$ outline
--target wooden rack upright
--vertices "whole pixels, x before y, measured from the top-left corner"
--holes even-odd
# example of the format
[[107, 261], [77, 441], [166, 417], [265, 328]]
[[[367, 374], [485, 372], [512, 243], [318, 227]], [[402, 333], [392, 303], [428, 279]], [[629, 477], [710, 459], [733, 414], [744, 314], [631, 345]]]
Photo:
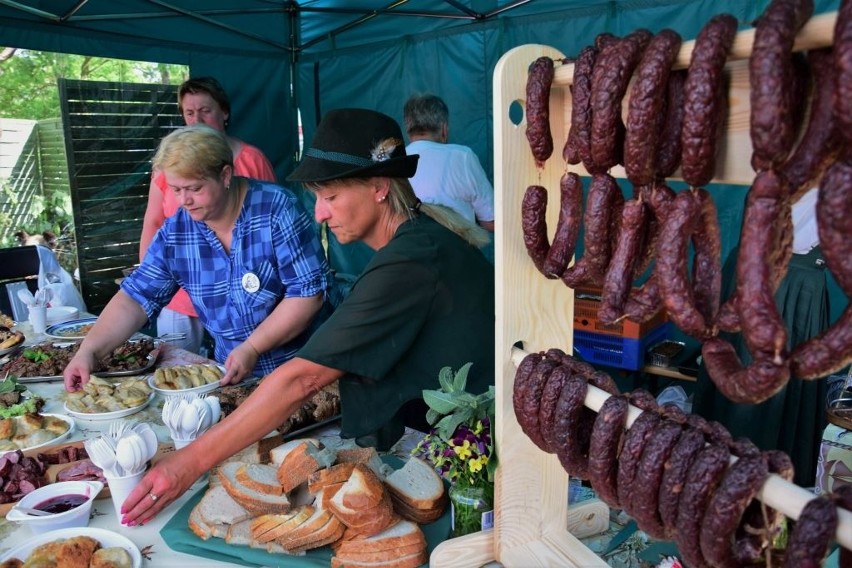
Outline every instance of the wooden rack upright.
[[[512, 410], [512, 393], [519, 341], [530, 352], [556, 347], [572, 352], [573, 292], [558, 280], [546, 280], [534, 268], [525, 251], [521, 226], [521, 201], [526, 187], [534, 183], [549, 188], [551, 205], [547, 213], [548, 227], [556, 227], [559, 180], [566, 169], [586, 175], [581, 166], [566, 166], [560, 154], [570, 125], [571, 105], [570, 86], [574, 66], [558, 64], [550, 101], [554, 153], [541, 169], [537, 169], [525, 137], [526, 122], [515, 117], [523, 115], [527, 69], [536, 58], [546, 56], [560, 62], [565, 56], [553, 47], [532, 44], [517, 47], [504, 54], [494, 70], [493, 93], [496, 234], [495, 251], [496, 306], [496, 388], [497, 392], [496, 441], [501, 459], [495, 489], [495, 529], [446, 541], [437, 547], [430, 558], [431, 566], [480, 566], [494, 559], [506, 566], [607, 566], [604, 561], [568, 532], [568, 477], [555, 456], [540, 451], [522, 432]], [[748, 72], [747, 63], [754, 37], [753, 29], [738, 33], [726, 70], [731, 75], [730, 112], [720, 153], [716, 182], [750, 185], [755, 175], [750, 166]], [[801, 50], [832, 45], [836, 12], [814, 16], [798, 35], [794, 49]], [[790, 496], [793, 500], [779, 510], [796, 519], [809, 495], [804, 490], [777, 478], [767, 483], [759, 498], [775, 504]], [[852, 549], [852, 515], [843, 512], [838, 532], [846, 531], [840, 542]], [[687, 67], [695, 41], [684, 42], [675, 67]], [[585, 402], [594, 409], [600, 408], [599, 394], [594, 394]], [[626, 177], [620, 166], [611, 172], [615, 177]]]

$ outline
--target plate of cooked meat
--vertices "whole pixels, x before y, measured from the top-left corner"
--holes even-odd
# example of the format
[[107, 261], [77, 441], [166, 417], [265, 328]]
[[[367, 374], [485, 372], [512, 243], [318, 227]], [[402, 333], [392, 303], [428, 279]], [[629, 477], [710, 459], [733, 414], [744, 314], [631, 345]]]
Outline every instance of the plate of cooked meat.
[[[62, 373], [80, 345], [74, 342], [46, 342], [41, 344], [26, 347], [18, 353], [6, 364], [1, 368], [2, 372], [15, 375], [21, 383], [62, 380]], [[99, 367], [94, 371], [102, 377], [128, 376], [142, 374], [153, 368], [159, 355], [160, 341], [152, 339], [135, 340], [131, 339], [115, 349], [99, 362]]]

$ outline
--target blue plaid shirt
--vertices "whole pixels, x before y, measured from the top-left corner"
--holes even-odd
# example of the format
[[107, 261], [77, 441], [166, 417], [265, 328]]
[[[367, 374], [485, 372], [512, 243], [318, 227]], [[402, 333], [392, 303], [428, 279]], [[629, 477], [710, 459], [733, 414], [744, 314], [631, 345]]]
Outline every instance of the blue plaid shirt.
[[121, 285], [122, 290], [140, 304], [150, 319], [154, 318], [181, 287], [187, 291], [202, 323], [215, 340], [215, 360], [224, 362], [231, 350], [246, 339], [261, 322], [273, 311], [284, 297], [310, 297], [323, 292], [326, 304], [308, 329], [293, 340], [259, 357], [254, 373], [262, 377], [294, 356], [316, 326], [324, 320], [337, 302], [333, 282], [315, 226], [293, 191], [270, 183], [248, 180], [249, 186], [242, 208], [234, 226], [230, 254], [227, 253], [215, 234], [205, 223], [194, 221], [182, 207], [166, 221], [153, 240], [142, 263]]

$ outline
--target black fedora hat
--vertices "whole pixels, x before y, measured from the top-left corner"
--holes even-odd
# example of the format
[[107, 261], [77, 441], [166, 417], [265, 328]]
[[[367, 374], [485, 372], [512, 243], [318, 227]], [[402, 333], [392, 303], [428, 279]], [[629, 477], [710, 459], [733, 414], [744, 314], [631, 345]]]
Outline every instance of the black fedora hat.
[[303, 158], [297, 168], [285, 179], [298, 182], [320, 182], [343, 178], [384, 176], [389, 177], [411, 177], [415, 173], [419, 155], [407, 155], [401, 129], [394, 119], [377, 111], [355, 108], [331, 110], [322, 118], [310, 145], [304, 152]]

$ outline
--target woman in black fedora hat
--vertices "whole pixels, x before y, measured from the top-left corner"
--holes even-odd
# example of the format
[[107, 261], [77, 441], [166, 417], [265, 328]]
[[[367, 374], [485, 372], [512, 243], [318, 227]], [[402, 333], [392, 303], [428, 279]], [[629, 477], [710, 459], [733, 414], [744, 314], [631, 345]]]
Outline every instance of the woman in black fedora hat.
[[448, 366], [457, 369], [472, 361], [467, 388], [472, 393], [484, 392], [494, 380], [494, 269], [478, 249], [488, 237], [485, 231], [446, 207], [421, 204], [407, 179], [416, 171], [418, 156], [406, 154], [401, 130], [393, 118], [367, 109], [341, 109], [326, 113], [302, 162], [287, 180], [300, 182], [316, 194], [315, 216], [343, 243], [361, 241], [377, 251], [340, 306], [291, 360], [274, 370], [235, 411], [188, 446], [159, 460], [125, 501], [122, 521], [131, 524], [147, 521], [184, 492], [200, 476], [225, 459], [268, 434], [319, 390], [339, 379], [342, 409], [342, 436], [368, 441], [385, 450], [402, 435], [405, 426], [425, 427], [426, 406], [421, 403], [423, 389], [437, 389], [439, 369]]

